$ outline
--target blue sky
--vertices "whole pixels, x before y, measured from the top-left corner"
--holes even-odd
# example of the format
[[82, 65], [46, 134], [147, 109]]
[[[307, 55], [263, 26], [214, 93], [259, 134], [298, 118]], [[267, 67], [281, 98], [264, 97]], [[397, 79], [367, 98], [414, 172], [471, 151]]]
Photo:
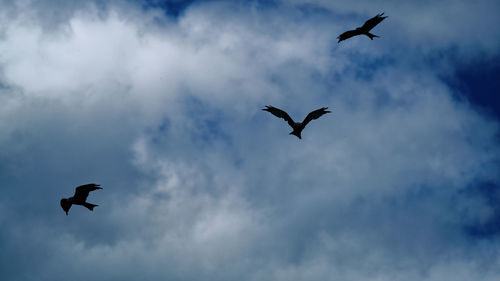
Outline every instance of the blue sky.
[[[472, 3], [453, 1], [343, 1], [301, 0], [279, 1], [210, 1], [1, 1], [0, 34], [0, 280], [110, 280], [497, 280], [500, 272], [500, 159], [499, 134], [500, 104], [499, 91], [500, 31], [495, 29], [500, 3], [486, 0]], [[327, 105], [333, 112], [307, 125], [301, 141], [291, 135], [286, 123], [259, 109], [269, 104], [286, 110], [299, 121], [310, 111]], [[100, 183], [104, 189], [92, 193], [87, 201], [100, 205], [92, 212], [75, 205], [67, 217], [59, 205], [60, 198], [71, 196], [77, 184]], [[337, 45], [336, 36], [382, 11], [390, 16], [372, 31], [381, 38], [354, 37]]]

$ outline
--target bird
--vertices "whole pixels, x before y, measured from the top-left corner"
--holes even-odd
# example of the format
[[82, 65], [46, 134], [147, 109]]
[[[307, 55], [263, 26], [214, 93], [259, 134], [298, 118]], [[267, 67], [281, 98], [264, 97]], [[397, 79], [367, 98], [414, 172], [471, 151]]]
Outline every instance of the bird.
[[379, 13], [381, 14], [378, 14], [374, 17], [368, 20], [360, 27], [358, 27], [354, 30], [349, 30], [343, 33], [337, 37], [339, 43], [342, 41], [357, 35], [364, 35], [368, 36], [372, 41], [374, 37], [380, 37], [369, 32], [373, 28], [386, 18], [388, 17], [384, 15], [383, 17], [384, 13]]
[[268, 105], [261, 110], [267, 111], [279, 118], [283, 118], [292, 128], [294, 130], [288, 134], [294, 135], [300, 139], [301, 139], [301, 132], [310, 121], [317, 119], [323, 115], [332, 111], [327, 111], [328, 107], [323, 107], [319, 109], [313, 111], [308, 114], [302, 122], [296, 122], [284, 111], [272, 106]]
[[75, 192], [75, 193], [72, 197], [66, 198], [62, 198], [60, 202], [61, 207], [65, 211], [67, 216], [69, 210], [73, 204], [77, 205], [81, 205], [87, 208], [91, 211], [93, 211], [94, 207], [99, 206], [97, 205], [86, 202], [86, 200], [90, 192], [95, 190], [102, 189], [99, 184], [90, 183], [92, 184], [87, 184], [76, 187]]

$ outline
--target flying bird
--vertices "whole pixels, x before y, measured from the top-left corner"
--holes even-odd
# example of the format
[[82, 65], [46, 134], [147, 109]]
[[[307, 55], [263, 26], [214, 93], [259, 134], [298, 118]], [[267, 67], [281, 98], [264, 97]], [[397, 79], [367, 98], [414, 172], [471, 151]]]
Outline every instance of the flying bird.
[[383, 17], [384, 13], [381, 13], [368, 20], [360, 27], [358, 27], [354, 30], [350, 30], [343, 33], [337, 37], [339, 43], [342, 41], [357, 35], [364, 35], [368, 36], [372, 41], [374, 37], [380, 37], [369, 32], [373, 28], [387, 17], [388, 16], [384, 16]]
[[95, 184], [91, 183], [93, 184], [88, 184], [79, 186], [75, 188], [75, 193], [72, 197], [66, 198], [61, 199], [60, 204], [62, 208], [66, 213], [67, 216], [69, 210], [73, 204], [77, 205], [81, 205], [87, 208], [91, 211], [93, 211], [93, 208], [99, 205], [97, 205], [86, 202], [86, 200], [90, 192], [95, 190], [102, 189], [99, 184]]
[[323, 115], [332, 111], [325, 110], [329, 107], [323, 107], [314, 111], [310, 112], [302, 122], [296, 122], [284, 111], [275, 107], [268, 105], [263, 110], [269, 112], [277, 117], [282, 118], [292, 127], [293, 131], [288, 133], [297, 136], [301, 140], [301, 132], [310, 121], [317, 119]]

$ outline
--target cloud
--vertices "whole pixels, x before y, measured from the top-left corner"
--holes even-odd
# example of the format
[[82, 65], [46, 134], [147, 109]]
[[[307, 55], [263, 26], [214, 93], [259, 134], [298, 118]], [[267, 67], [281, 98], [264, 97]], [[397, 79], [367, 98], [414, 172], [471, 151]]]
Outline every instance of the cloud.
[[[384, 22], [384, 38], [390, 38], [386, 47], [413, 49], [423, 51], [431, 55], [438, 49], [448, 52], [459, 51], [458, 59], [477, 59], [484, 56], [498, 56], [498, 41], [489, 35], [498, 31], [490, 29], [490, 24], [498, 19], [494, 11], [499, 5], [497, 1], [485, 0], [473, 4], [464, 2], [444, 1], [437, 3], [410, 1], [403, 3], [396, 1], [376, 1], [351, 3], [351, 1], [299, 0], [291, 1], [281, 1], [287, 5], [294, 5], [300, 7], [316, 6], [331, 11], [340, 23], [333, 28], [337, 35], [346, 29], [351, 29], [362, 24], [367, 19], [381, 12], [389, 16], [390, 20]], [[381, 30], [377, 26], [375, 30]]]
[[[176, 19], [155, 8], [145, 9], [129, 2], [112, 2], [104, 8], [94, 3], [63, 7], [61, 21], [34, 17], [53, 6], [31, 2], [9, 4], [10, 14], [2, 13], [3, 30], [0, 46], [0, 127], [0, 178], [3, 188], [0, 211], [2, 249], [0, 277], [10, 280], [50, 280], [64, 278], [106, 280], [236, 280], [452, 280], [494, 280], [499, 270], [499, 255], [489, 250], [499, 245], [497, 237], [470, 237], [466, 227], [496, 217], [479, 187], [486, 182], [498, 184], [498, 121], [479, 113], [476, 107], [461, 99], [439, 76], [454, 68], [451, 56], [431, 61], [450, 46], [457, 45], [470, 61], [484, 52], [494, 57], [498, 43], [494, 36], [476, 45], [461, 42], [448, 24], [432, 33], [433, 40], [422, 40], [425, 22], [417, 26], [403, 25], [399, 32], [390, 24], [402, 22], [397, 13], [408, 13], [415, 4], [401, 4], [378, 29], [384, 36], [377, 41], [355, 40], [339, 45], [334, 40], [342, 26], [358, 18], [343, 4], [321, 4], [330, 10], [308, 9], [290, 2], [270, 6], [222, 2], [198, 3], [190, 6]], [[258, 109], [267, 103], [285, 109], [298, 120], [314, 109], [328, 105], [334, 113], [312, 122], [304, 132], [302, 142], [289, 136], [286, 123]], [[105, 189], [90, 195], [89, 201], [99, 205], [93, 213], [74, 207], [67, 218], [57, 205], [59, 198], [72, 194], [74, 186], [89, 182], [100, 183]], [[404, 31], [417, 35], [411, 40], [398, 39]], [[450, 7], [461, 15], [466, 9], [461, 5]], [[419, 16], [431, 7], [411, 13], [410, 18]], [[432, 8], [443, 9], [441, 3], [432, 3]]]

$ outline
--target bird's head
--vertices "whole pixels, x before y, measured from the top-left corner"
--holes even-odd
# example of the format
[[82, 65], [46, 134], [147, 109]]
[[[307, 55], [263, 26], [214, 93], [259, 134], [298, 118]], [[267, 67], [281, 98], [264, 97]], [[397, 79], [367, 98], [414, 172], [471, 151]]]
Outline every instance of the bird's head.
[[288, 134], [293, 135], [294, 135], [300, 139], [301, 139], [301, 132], [298, 132], [294, 130], [295, 131], [293, 131]]
[[64, 198], [62, 200], [61, 198], [60, 204], [62, 208], [66, 213], [67, 216], [68, 214], [68, 212], [71, 207], [72, 204], [69, 201], [68, 203], [68, 199]]

